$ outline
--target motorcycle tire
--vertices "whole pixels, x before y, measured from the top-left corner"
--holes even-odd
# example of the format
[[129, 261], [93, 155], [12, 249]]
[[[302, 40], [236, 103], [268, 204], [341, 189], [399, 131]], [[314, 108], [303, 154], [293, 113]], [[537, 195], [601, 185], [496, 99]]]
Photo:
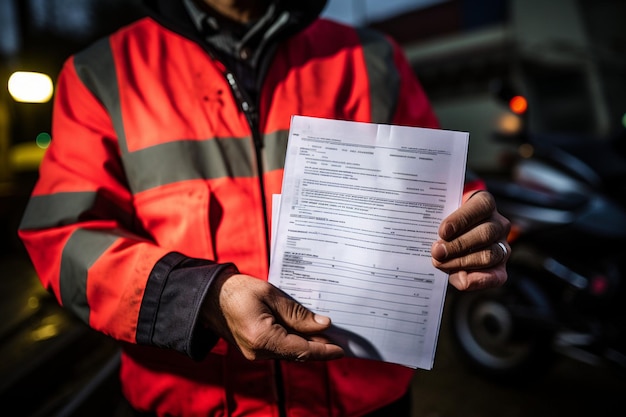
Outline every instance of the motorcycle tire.
[[489, 379], [496, 380], [501, 383], [523, 384], [542, 377], [551, 366], [556, 356], [552, 347], [553, 331], [538, 324], [536, 319], [527, 320], [532, 314], [518, 314], [522, 312], [540, 312], [544, 314], [548, 306], [539, 293], [522, 289], [514, 285], [506, 285], [501, 288], [470, 292], [462, 292], [454, 290], [449, 294], [449, 325], [452, 343], [467, 366], [475, 372]]

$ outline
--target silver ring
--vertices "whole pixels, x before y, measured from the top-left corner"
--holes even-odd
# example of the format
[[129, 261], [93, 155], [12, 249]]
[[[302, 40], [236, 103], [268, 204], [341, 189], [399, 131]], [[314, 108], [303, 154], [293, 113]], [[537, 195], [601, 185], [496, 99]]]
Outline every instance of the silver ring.
[[503, 258], [506, 258], [507, 254], [508, 256], [508, 251], [505, 244], [502, 242], [498, 242], [497, 244], [499, 245], [503, 252]]

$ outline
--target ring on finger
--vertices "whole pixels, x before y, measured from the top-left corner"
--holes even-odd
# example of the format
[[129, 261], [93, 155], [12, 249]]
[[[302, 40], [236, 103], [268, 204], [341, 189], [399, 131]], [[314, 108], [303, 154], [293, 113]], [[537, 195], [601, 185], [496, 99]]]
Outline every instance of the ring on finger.
[[503, 242], [497, 242], [498, 246], [502, 249], [503, 255], [503, 259], [504, 257], [505, 259], [508, 254], [508, 250], [506, 246]]

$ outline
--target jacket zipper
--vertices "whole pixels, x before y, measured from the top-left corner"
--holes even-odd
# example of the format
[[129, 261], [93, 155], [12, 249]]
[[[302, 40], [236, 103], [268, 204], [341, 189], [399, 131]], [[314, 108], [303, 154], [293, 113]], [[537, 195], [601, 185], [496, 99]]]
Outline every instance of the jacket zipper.
[[[264, 146], [262, 137], [259, 128], [259, 120], [258, 107], [253, 105], [245, 96], [238, 84], [234, 76], [231, 72], [227, 72], [225, 75], [234, 96], [241, 108], [251, 129], [254, 146], [258, 177], [262, 203], [266, 250], [268, 266], [270, 259], [270, 237], [268, 217], [265, 195], [265, 188], [263, 174], [262, 150]], [[277, 395], [278, 409], [280, 417], [286, 417], [285, 403], [283, 385], [283, 377], [280, 362], [276, 360], [274, 361], [274, 374], [275, 390]]]
[[237, 82], [234, 76], [231, 72], [227, 72], [225, 75], [230, 87], [246, 118], [251, 129], [254, 146], [258, 177], [262, 203], [267, 261], [269, 266], [270, 243], [270, 237], [265, 196], [265, 187], [263, 177], [262, 152], [263, 146], [263, 141], [259, 130], [258, 121], [259, 117], [257, 107], [250, 103], [250, 100], [246, 99]]

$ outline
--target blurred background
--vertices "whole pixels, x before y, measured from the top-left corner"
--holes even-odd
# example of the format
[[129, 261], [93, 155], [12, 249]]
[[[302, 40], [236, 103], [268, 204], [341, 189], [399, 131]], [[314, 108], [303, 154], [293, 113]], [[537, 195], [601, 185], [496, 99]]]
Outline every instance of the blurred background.
[[[626, 383], [624, 275], [626, 254], [626, 51], [626, 1], [617, 0], [330, 0], [323, 14], [332, 19], [381, 30], [400, 42], [434, 107], [443, 128], [470, 132], [468, 168], [482, 177], [497, 198], [499, 209], [512, 220], [510, 282], [502, 291], [468, 295], [449, 290], [434, 370], [416, 374], [414, 416], [617, 416], [626, 414]], [[119, 362], [115, 345], [66, 314], [40, 286], [15, 232], [38, 172], [38, 165], [50, 141], [51, 99], [55, 81], [64, 59], [96, 39], [141, 16], [140, 0], [0, 0], [0, 312], [0, 408], [18, 410], [22, 416], [121, 416], [115, 373]]]

